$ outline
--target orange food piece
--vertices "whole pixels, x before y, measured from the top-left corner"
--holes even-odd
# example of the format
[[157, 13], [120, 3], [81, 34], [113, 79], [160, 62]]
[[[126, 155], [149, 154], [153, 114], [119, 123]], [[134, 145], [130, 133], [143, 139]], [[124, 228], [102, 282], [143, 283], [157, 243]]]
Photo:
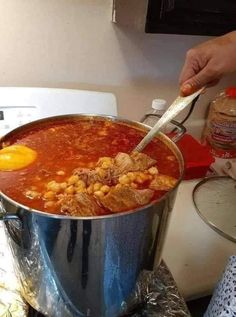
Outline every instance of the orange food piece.
[[26, 146], [16, 144], [18, 145], [14, 145], [8, 146], [0, 150], [0, 170], [3, 171], [12, 171], [21, 169], [26, 167], [33, 163], [36, 160], [37, 156], [37, 152]]

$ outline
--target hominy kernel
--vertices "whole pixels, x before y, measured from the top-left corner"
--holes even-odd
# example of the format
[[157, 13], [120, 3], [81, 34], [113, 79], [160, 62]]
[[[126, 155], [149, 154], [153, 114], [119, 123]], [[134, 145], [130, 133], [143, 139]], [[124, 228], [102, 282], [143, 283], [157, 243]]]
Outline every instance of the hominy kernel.
[[138, 187], [138, 185], [134, 183], [131, 183], [131, 187], [135, 189], [139, 188]]
[[51, 191], [47, 191], [49, 192], [45, 192], [43, 196], [44, 199], [49, 200], [54, 200], [55, 196], [55, 192]]
[[66, 175], [65, 174], [65, 172], [61, 170], [59, 171], [57, 171], [56, 174], [60, 176]]
[[173, 161], [175, 160], [175, 156], [174, 156], [170, 155], [172, 156], [167, 156], [167, 160], [172, 161]]
[[57, 182], [53, 181], [51, 181], [47, 183], [46, 187], [49, 188], [50, 186], [55, 184]]
[[76, 187], [75, 189], [77, 193], [86, 192], [86, 191], [85, 187], [84, 187], [78, 186], [80, 187]]
[[55, 206], [57, 204], [53, 201], [47, 201], [46, 203], [45, 201], [44, 208], [50, 208]]
[[124, 185], [127, 184], [129, 184], [131, 180], [130, 179], [127, 175], [123, 175], [119, 177], [119, 182]]
[[128, 172], [127, 175], [130, 179], [132, 181], [136, 180], [135, 179], [135, 174], [132, 172]]
[[30, 199], [33, 199], [40, 198], [41, 194], [39, 192], [32, 190], [28, 190], [25, 192], [25, 196]]
[[101, 165], [102, 168], [104, 169], [108, 169], [111, 165], [109, 163], [105, 162], [104, 161]]
[[76, 183], [77, 188], [78, 187], [82, 187], [85, 188], [86, 186], [85, 182], [81, 180], [78, 180]]
[[136, 176], [135, 182], [136, 182], [140, 184], [142, 184], [144, 182], [143, 178], [140, 177], [142, 176], [137, 175], [139, 176]]
[[75, 191], [75, 189], [73, 185], [71, 185], [65, 189], [65, 193], [69, 194], [73, 194]]
[[101, 177], [105, 177], [106, 176], [106, 172], [105, 169], [99, 168], [98, 169], [98, 175]]
[[101, 191], [96, 191], [95, 190], [94, 195], [98, 197], [103, 197], [104, 195], [105, 194]]
[[102, 186], [102, 184], [98, 182], [94, 184], [93, 187], [94, 192], [99, 190]]
[[69, 177], [68, 182], [69, 185], [72, 185], [78, 182], [79, 178], [78, 175], [71, 175], [73, 176]]
[[153, 175], [157, 175], [158, 173], [158, 169], [156, 167], [152, 167], [148, 169], [149, 174]]
[[102, 157], [99, 159], [99, 163], [107, 162], [108, 163], [112, 162], [112, 158], [110, 157]]
[[110, 157], [104, 157], [100, 158], [97, 164], [100, 166], [102, 167], [100, 168], [107, 169], [112, 166], [113, 162], [113, 159]]
[[60, 182], [60, 186], [62, 190], [65, 190], [67, 188], [68, 184], [65, 182], [61, 183]]
[[100, 192], [101, 191], [104, 193], [108, 193], [110, 191], [110, 187], [108, 185], [104, 185], [100, 188]]
[[54, 192], [59, 192], [61, 188], [59, 183], [56, 182], [56, 181], [52, 181], [47, 184], [47, 189]]

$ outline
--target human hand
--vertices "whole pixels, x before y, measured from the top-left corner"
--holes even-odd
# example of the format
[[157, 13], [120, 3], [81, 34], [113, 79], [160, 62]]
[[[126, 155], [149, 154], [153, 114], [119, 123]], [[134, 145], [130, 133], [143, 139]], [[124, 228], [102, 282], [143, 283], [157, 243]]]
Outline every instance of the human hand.
[[225, 35], [205, 42], [189, 50], [186, 55], [186, 60], [179, 78], [181, 94], [182, 95], [186, 96], [191, 94], [197, 90], [205, 86], [212, 86], [216, 84], [221, 78], [224, 74], [229, 73], [236, 71], [236, 31], [234, 31]]

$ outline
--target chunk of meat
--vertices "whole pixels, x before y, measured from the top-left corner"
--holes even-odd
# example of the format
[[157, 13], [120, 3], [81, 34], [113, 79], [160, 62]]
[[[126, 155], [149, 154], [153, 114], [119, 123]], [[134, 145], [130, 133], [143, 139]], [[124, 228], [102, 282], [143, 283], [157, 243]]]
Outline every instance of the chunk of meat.
[[74, 176], [75, 175], [78, 175], [80, 179], [84, 181], [84, 182], [87, 186], [94, 183], [98, 182], [104, 184], [111, 186], [110, 185], [114, 184], [116, 178], [114, 177], [113, 176], [113, 171], [111, 168], [103, 169], [101, 168], [97, 170], [93, 170], [85, 168], [78, 168], [73, 171]]
[[139, 207], [144, 205], [150, 202], [151, 198], [153, 197], [154, 191], [149, 189], [145, 189], [141, 190], [134, 189], [127, 186], [123, 186], [119, 188], [113, 188], [106, 196], [99, 198], [100, 201], [103, 206], [113, 212], [119, 212], [130, 209]]
[[118, 153], [114, 160], [115, 162], [114, 169], [114, 173], [115, 175], [119, 175], [124, 174], [128, 172], [141, 171], [145, 170], [156, 164], [156, 160], [153, 159], [147, 155], [143, 153], [141, 153], [135, 152], [130, 155], [125, 153]]
[[158, 162], [154, 159], [153, 159], [147, 155], [143, 153], [135, 152], [134, 151], [131, 155], [131, 158], [134, 160], [137, 171], [142, 170], [148, 169], [149, 168], [156, 164]]
[[89, 175], [92, 170], [87, 168], [77, 168], [73, 171], [73, 175], [77, 175], [81, 181], [82, 180], [86, 185], [88, 183], [88, 179]]
[[75, 195], [63, 195], [60, 200], [61, 207], [61, 211], [66, 214], [73, 216], [92, 216], [97, 215], [102, 213], [102, 208], [99, 206], [94, 198], [86, 193], [79, 193]]
[[80, 179], [84, 181], [86, 185], [89, 185], [97, 182], [111, 186], [117, 184], [119, 176], [128, 173], [128, 172], [143, 171], [147, 169], [156, 164], [156, 160], [152, 159], [148, 155], [141, 153], [133, 153], [130, 155], [126, 153], [121, 153], [121, 152], [116, 155], [115, 159], [107, 157], [100, 158], [96, 165], [97, 167], [96, 169], [80, 168], [75, 169], [73, 173], [74, 175], [78, 175]]
[[117, 175], [124, 174], [130, 171], [133, 171], [135, 167], [134, 161], [132, 159], [127, 153], [121, 153], [121, 152], [117, 154], [114, 160], [114, 164], [113, 169], [115, 170], [115, 174]]
[[174, 187], [177, 181], [178, 180], [170, 176], [159, 174], [157, 175], [156, 175], [150, 184], [149, 188], [155, 190], [160, 190], [167, 191]]
[[99, 182], [103, 184], [108, 185], [110, 186], [115, 184], [116, 180], [116, 179], [113, 174], [114, 173], [113, 169], [109, 167], [110, 168], [102, 169], [104, 168], [99, 168], [92, 171], [89, 176], [88, 182], [89, 184], [97, 182]]

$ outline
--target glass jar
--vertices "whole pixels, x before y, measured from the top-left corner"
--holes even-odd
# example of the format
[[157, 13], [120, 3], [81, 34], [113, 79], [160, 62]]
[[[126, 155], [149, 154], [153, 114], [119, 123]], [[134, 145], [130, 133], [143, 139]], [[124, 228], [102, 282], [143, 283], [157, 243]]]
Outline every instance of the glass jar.
[[230, 87], [219, 93], [216, 97], [210, 104], [208, 116], [205, 129], [203, 135], [203, 143], [210, 147], [211, 152], [215, 157], [228, 158], [232, 158], [236, 157], [236, 87]]

